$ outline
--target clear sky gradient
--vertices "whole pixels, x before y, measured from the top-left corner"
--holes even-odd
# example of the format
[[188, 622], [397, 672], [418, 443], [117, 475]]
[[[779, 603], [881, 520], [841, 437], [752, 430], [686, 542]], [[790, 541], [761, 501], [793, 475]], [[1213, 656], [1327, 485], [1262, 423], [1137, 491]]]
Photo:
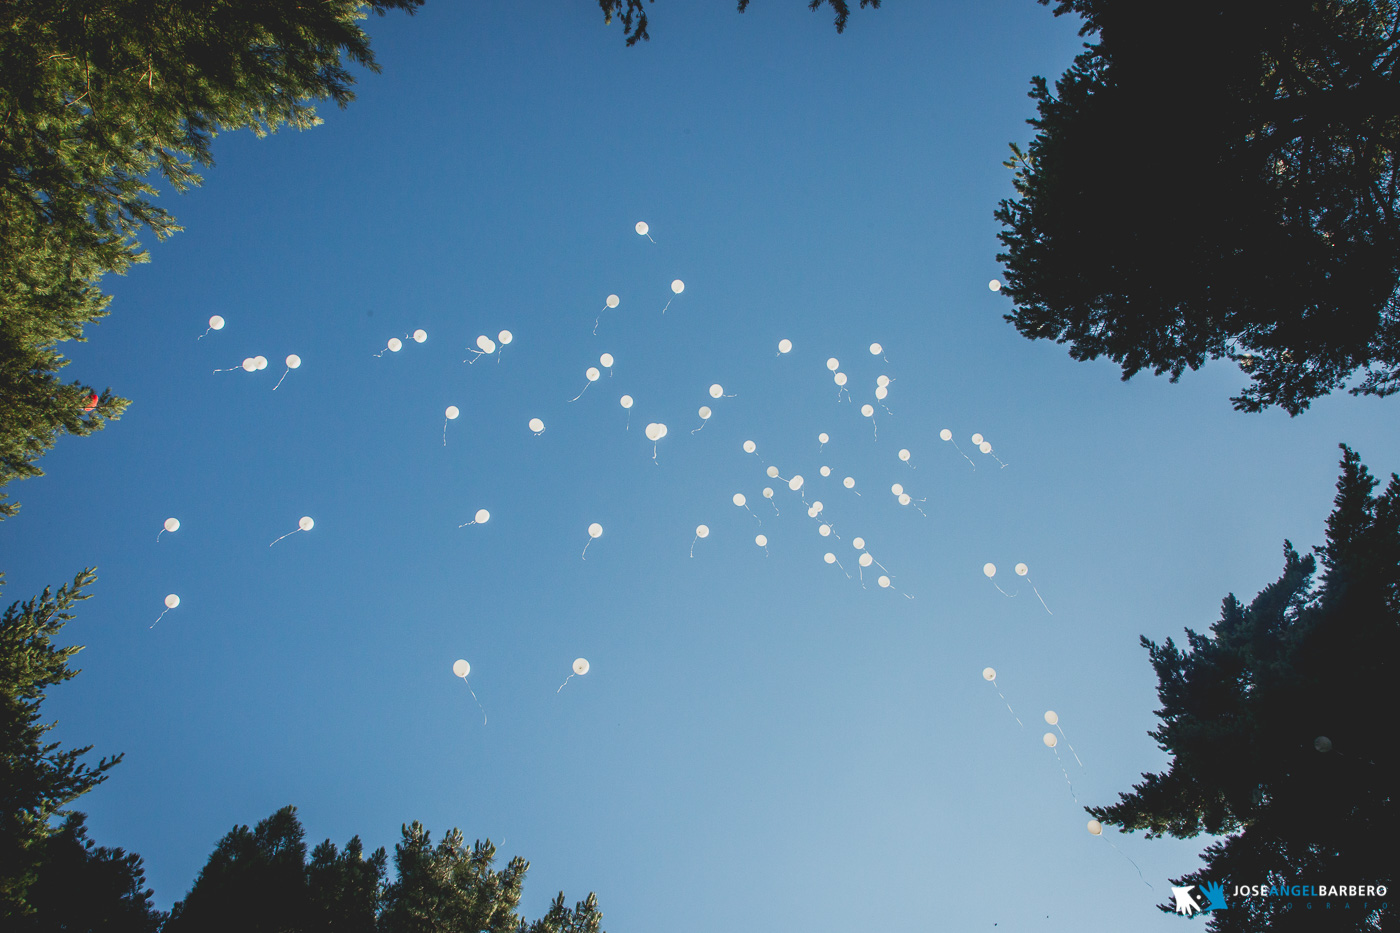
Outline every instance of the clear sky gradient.
[[[65, 373], [134, 399], [127, 416], [90, 440], [65, 439], [41, 462], [48, 476], [11, 485], [23, 511], [0, 526], [7, 600], [25, 598], [96, 564], [100, 579], [69, 630], [83, 674], [49, 695], [59, 740], [127, 756], [108, 782], [81, 800], [97, 841], [141, 852], [161, 906], [181, 898], [222, 833], [296, 803], [310, 839], [392, 846], [407, 820], [494, 841], [531, 861], [524, 912], [537, 917], [560, 888], [572, 902], [596, 890], [611, 933], [737, 930], [1166, 930], [1181, 922], [1153, 909], [1206, 843], [1088, 835], [1080, 804], [1104, 803], [1167, 760], [1151, 739], [1156, 681], [1139, 641], [1209, 627], [1228, 592], [1247, 599], [1280, 573], [1283, 541], [1320, 543], [1344, 440], [1380, 475], [1400, 467], [1395, 403], [1335, 395], [1298, 418], [1231, 410], [1243, 374], [1217, 363], [1173, 385], [1023, 339], [1002, 318], [994, 207], [1012, 191], [1006, 143], [1029, 139], [1029, 78], [1060, 75], [1080, 46], [1076, 23], [1030, 1], [898, 3], [854, 13], [844, 36], [796, 0], [655, 4], [651, 42], [629, 49], [588, 0], [431, 3], [418, 14], [368, 21], [383, 75], [362, 75], [356, 103], [311, 132], [222, 136], [202, 189], [162, 199], [187, 228], [126, 277], [104, 282], [117, 298]], [[764, 477], [760, 458], [804, 479], [842, 540], [820, 537], [798, 494]], [[894, 577], [888, 591], [822, 562], [828, 549], [856, 576], [855, 534]], [[516, 335], [497, 359], [462, 363], [478, 333]], [[1084, 763], [1041, 744], [1051, 708]], [[895, 380], [873, 423], [858, 414], [883, 373]], [[488, 724], [450, 666], [465, 657]], [[386, 341], [418, 328], [429, 338], [376, 358]], [[603, 351], [617, 363], [571, 404]], [[834, 355], [850, 378], [847, 403], [824, 365]], [[212, 373], [261, 353], [267, 371]], [[1023, 560], [1053, 616], [1010, 569]], [[972, 449], [972, 433], [984, 433], [1007, 468]], [[989, 664], [1023, 728], [979, 674]], [[925, 517], [889, 493], [897, 481], [919, 500]], [[654, 461], [643, 428], [668, 424]], [[580, 655], [593, 669], [555, 693]], [[308, 514], [316, 527], [268, 547]], [[288, 353], [304, 362], [272, 391]], [[946, 426], [976, 466], [937, 438]], [[152, 629], [168, 592], [183, 600]], [[579, 560], [591, 522], [605, 530]], [[228, 326], [196, 341], [214, 313]], [[489, 524], [458, 528], [484, 506]]]

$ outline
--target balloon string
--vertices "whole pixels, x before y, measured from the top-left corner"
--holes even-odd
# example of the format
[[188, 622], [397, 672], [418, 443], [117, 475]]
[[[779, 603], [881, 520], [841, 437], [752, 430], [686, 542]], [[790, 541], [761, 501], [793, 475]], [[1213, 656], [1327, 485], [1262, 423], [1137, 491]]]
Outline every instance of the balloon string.
[[556, 695], [560, 692], [567, 683], [574, 675], [571, 673], [556, 691]]
[[224, 369], [217, 369], [212, 372], [214, 373], [233, 371], [242, 368], [241, 366], [237, 366]]
[[458, 528], [466, 527], [467, 526], [477, 524], [476, 520], [473, 520], [466, 523], [460, 524]]
[[653, 450], [653, 457], [654, 465], [660, 465], [657, 461], [657, 446], [654, 441]]
[[302, 529], [299, 528], [284, 535], [274, 540], [274, 541], [269, 544], [269, 547], [289, 536], [296, 533]]
[[1137, 871], [1142, 881], [1151, 889], [1155, 891], [1155, 887], [1145, 879], [1138, 864], [1124, 853], [1104, 835], [1103, 837], [1116, 852], [1129, 861]]
[[769, 549], [767, 545], [764, 545], [765, 555], [766, 557], [771, 555], [770, 554]]
[[669, 307], [671, 300], [668, 300], [667, 304], [663, 308], [661, 313], [664, 315], [664, 314]]
[[695, 544], [699, 541], [699, 536], [697, 535], [693, 541], [690, 547], [690, 557], [693, 558], [694, 554], [693, 552]]
[[626, 419], [625, 430], [630, 431], [630, 409], [628, 409], [628, 413]]
[[163, 533], [165, 529], [163, 528], [158, 532], [157, 539], [155, 540], [159, 541], [160, 537]]
[[467, 678], [463, 677], [464, 683], [468, 686], [469, 692], [477, 703], [479, 708], [483, 713], [483, 725], [487, 725], [487, 715], [479, 700], [474, 693], [467, 680]]
[[878, 426], [872, 417], [871, 421], [874, 433], [874, 439], [878, 442]]
[[752, 517], [754, 517], [760, 526], [763, 524], [761, 520], [745, 503], [744, 508], [749, 512]]
[[881, 407], [889, 414], [893, 417], [893, 412], [881, 400]]
[[651, 241], [654, 245], [655, 243], [654, 238], [653, 240], [648, 232], [645, 236], [649, 239], [647, 240]]
[[847, 397], [846, 399], [849, 403], [850, 399], [848, 390], [844, 386], [840, 386], [838, 393], [838, 403], [842, 400], [841, 397], [844, 393]]
[[1009, 598], [1015, 598], [1013, 594], [1006, 593], [993, 579], [994, 586], [1005, 596]]
[[577, 401], [586, 390], [591, 383], [591, 381], [587, 381], [583, 389], [575, 398], [569, 400], [570, 402]]
[[998, 694], [1003, 700], [1012, 716], [1023, 729], [1024, 725], [1019, 719], [1014, 712], [1009, 703], [1001, 692], [995, 680], [993, 680], [994, 688], [997, 690]]
[[1055, 754], [1058, 763], [1061, 769], [1071, 793], [1072, 797], [1077, 805], [1077, 796], [1059, 755], [1056, 747], [1052, 746], [1051, 749]]
[[964, 458], [972, 466], [975, 471], [977, 465], [961, 449], [954, 440], [952, 442], [958, 451]]
[[691, 434], [694, 434], [703, 429], [703, 428], [707, 422], [706, 420], [702, 420], [702, 424], [696, 429], [692, 430]]
[[849, 581], [849, 573], [845, 571], [843, 566], [839, 562], [839, 560], [836, 560], [835, 563], [842, 571], [846, 576]]
[[152, 630], [155, 626], [163, 617], [169, 610], [168, 608], [164, 610], [152, 624], [152, 625], [147, 628]]
[[277, 383], [274, 387], [273, 392], [277, 389], [285, 378], [285, 377], [290, 371], [289, 367], [284, 373]]
[[769, 499], [770, 503], [773, 507], [775, 511], [775, 516], [780, 518], [780, 511], [779, 511], [775, 501], [773, 499]]
[[1033, 593], [1034, 591], [1043, 606], [1046, 609], [1047, 613], [1053, 615], [1053, 612], [1050, 611], [1036, 588], [1032, 582]]
[[1002, 469], [1006, 468], [1009, 464], [1002, 461], [994, 453], [990, 455], [992, 455], [995, 460], [1000, 464]]
[[585, 547], [581, 553], [581, 559], [586, 560], [586, 551], [588, 546], [591, 545], [591, 542], [593, 539], [591, 535], [585, 545]]
[[484, 351], [468, 348], [469, 352], [476, 354], [469, 360], [464, 358], [463, 362], [469, 365], [474, 364], [481, 356], [486, 355]]
[[447, 444], [447, 440], [446, 433], [448, 421], [449, 419], [445, 419], [444, 423], [443, 432], [443, 446], [445, 447]]
[[202, 334], [198, 337], [197, 336], [197, 341], [201, 339], [211, 331], [212, 331], [212, 327], [210, 327]]
[[597, 335], [598, 328], [601, 318], [601, 311], [596, 320], [595, 318], [595, 325], [593, 331], [593, 335]]
[[1059, 731], [1062, 737], [1065, 737], [1067, 745], [1070, 749], [1081, 768], [1083, 767], [1082, 762], [1071, 744], [1065, 735], [1062, 728], [1057, 721], [1056, 725], [1057, 731]]
[[387, 347], [374, 355], [375, 358], [379, 358], [383, 356], [383, 354], [387, 351]]

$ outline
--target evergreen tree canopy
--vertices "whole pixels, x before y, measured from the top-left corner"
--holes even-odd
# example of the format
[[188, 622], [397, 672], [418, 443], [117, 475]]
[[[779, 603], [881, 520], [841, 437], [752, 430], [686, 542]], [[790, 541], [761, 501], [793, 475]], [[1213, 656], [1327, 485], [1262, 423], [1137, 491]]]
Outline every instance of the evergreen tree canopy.
[[[648, 18], [643, 0], [597, 0], [607, 23], [611, 23], [614, 15], [618, 16], [622, 24], [627, 47], [631, 47], [639, 41], [649, 41]], [[843, 33], [850, 14], [850, 0], [809, 0], [808, 8], [814, 12], [824, 4], [829, 4], [835, 15], [835, 28], [838, 33]], [[880, 8], [881, 0], [859, 0], [860, 7]], [[737, 0], [737, 10], [741, 13], [747, 9], [750, 0]]]
[[40, 597], [11, 605], [0, 619], [0, 926], [4, 926], [31, 912], [26, 896], [45, 857], [45, 840], [54, 830], [51, 820], [65, 812], [62, 808], [104, 780], [106, 774], [122, 757], [103, 758], [93, 767], [80, 760], [92, 748], [64, 749], [56, 742], [45, 742], [45, 735], [54, 725], [40, 722], [44, 689], [71, 679], [78, 672], [67, 665], [82, 646], [58, 647], [53, 643], [61, 628], [73, 618], [71, 611], [76, 603], [90, 596], [84, 590], [97, 578], [90, 568], [55, 593], [46, 588]]
[[359, 837], [352, 839], [341, 853], [328, 840], [315, 848], [308, 864], [303, 830], [294, 808], [288, 805], [254, 827], [237, 826], [221, 840], [184, 900], [175, 905], [164, 933], [299, 933], [313, 931], [344, 933], [600, 933], [601, 916], [594, 895], [568, 909], [561, 892], [545, 916], [529, 924], [516, 913], [529, 863], [516, 856], [501, 872], [492, 869], [496, 848], [488, 841], [465, 847], [462, 834], [454, 828], [435, 847], [421, 823], [405, 827], [394, 857], [397, 878], [386, 885], [386, 852], [381, 848], [365, 859]]
[[1050, 90], [1043, 78], [1032, 79], [1037, 134], [1025, 152], [1012, 144], [1016, 197], [1000, 204], [1005, 288], [1016, 309], [1006, 317], [1026, 337], [1068, 343], [1071, 357], [1082, 361], [1104, 356], [1121, 364], [1124, 380], [1147, 368], [1172, 380], [1216, 357], [1237, 360], [1252, 382], [1232, 401], [1247, 412], [1277, 406], [1297, 415], [1313, 401], [1359, 375], [1353, 394], [1387, 395], [1400, 390], [1400, 225], [1396, 165], [1400, 134], [1400, 5], [1394, 0], [1279, 0], [1265, 5], [1192, 1], [1165, 6], [1128, 0], [1057, 0], [1056, 15], [1074, 11], [1085, 17], [1081, 34], [1097, 37]]
[[[1188, 650], [1143, 639], [1158, 677], [1161, 725], [1151, 734], [1173, 759], [1166, 773], [1148, 775], [1115, 805], [1088, 809], [1098, 820], [1155, 836], [1225, 835], [1206, 849], [1203, 867], [1173, 884], [1221, 883], [1229, 892], [1234, 884], [1392, 884], [1395, 859], [1383, 852], [1397, 830], [1395, 794], [1400, 784], [1394, 725], [1400, 713], [1395, 684], [1400, 646], [1400, 477], [1393, 475], [1384, 494], [1372, 497], [1377, 482], [1346, 447], [1326, 544], [1304, 557], [1285, 542], [1283, 574], [1245, 606], [1230, 595], [1209, 636], [1187, 630]], [[1230, 899], [1228, 909], [1210, 913], [1212, 930], [1223, 933], [1320, 929], [1320, 918], [1296, 898]], [[1399, 917], [1392, 898], [1388, 911], [1329, 912], [1326, 928], [1333, 931], [1386, 929]]]
[[[311, 101], [329, 98], [344, 107], [353, 97], [346, 60], [377, 71], [367, 37], [357, 23], [368, 11], [415, 10], [424, 0], [327, 0], [310, 4], [239, 0], [139, 4], [123, 0], [12, 0], [0, 6], [0, 485], [41, 472], [34, 463], [64, 433], [86, 435], [122, 413], [127, 401], [103, 391], [93, 412], [86, 412], [91, 389], [58, 382], [57, 372], [66, 362], [55, 347], [63, 340], [83, 339], [83, 327], [105, 315], [109, 300], [96, 286], [102, 276], [148, 258], [135, 239], [143, 227], [161, 239], [179, 229], [172, 215], [152, 203], [157, 179], [180, 191], [200, 182], [196, 167], [212, 165], [211, 142], [218, 131], [248, 128], [261, 136], [286, 124], [301, 129], [318, 123]], [[17, 508], [0, 493], [0, 518]]]

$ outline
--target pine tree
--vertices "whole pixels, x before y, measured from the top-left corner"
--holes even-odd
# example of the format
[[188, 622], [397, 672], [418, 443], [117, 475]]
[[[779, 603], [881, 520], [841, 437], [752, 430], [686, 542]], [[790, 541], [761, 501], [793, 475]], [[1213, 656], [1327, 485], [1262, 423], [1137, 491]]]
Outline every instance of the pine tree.
[[1051, 90], [1044, 78], [1032, 79], [1036, 136], [1025, 151], [1012, 145], [1015, 197], [1000, 202], [1006, 294], [1016, 307], [1006, 318], [1026, 337], [1067, 343], [1072, 359], [1109, 358], [1121, 365], [1124, 380], [1145, 369], [1176, 379], [1212, 359], [1236, 360], [1252, 382], [1232, 401], [1246, 412], [1277, 406], [1293, 414], [1356, 377], [1352, 393], [1384, 396], [1400, 390], [1400, 9], [1395, 0], [1280, 0], [1262, 5], [1196, 0], [1165, 5], [1128, 0], [1056, 0], [1055, 14], [1080, 13], [1092, 42]]
[[[610, 24], [614, 16], [618, 17], [623, 26], [623, 32], [628, 48], [640, 41], [649, 41], [649, 23], [643, 0], [597, 0], [604, 15], [606, 23]], [[809, 0], [808, 8], [814, 12], [824, 4], [830, 4], [835, 16], [834, 22], [837, 33], [844, 32], [850, 13], [850, 0]], [[862, 9], [868, 6], [879, 9], [882, 0], [859, 0]], [[737, 10], [741, 13], [747, 9], [750, 0], [737, 0]]]
[[[1158, 677], [1161, 725], [1151, 734], [1173, 759], [1166, 773], [1149, 774], [1115, 805], [1088, 809], [1096, 819], [1155, 837], [1225, 836], [1206, 848], [1203, 867], [1172, 884], [1220, 883], [1228, 893], [1237, 884], [1392, 884], [1395, 859], [1385, 852], [1397, 829], [1395, 790], [1400, 786], [1394, 724], [1400, 717], [1395, 682], [1400, 651], [1400, 477], [1393, 475], [1384, 494], [1372, 496], [1377, 482], [1346, 446], [1325, 545], [1304, 557], [1285, 541], [1283, 574], [1245, 606], [1230, 595], [1208, 636], [1187, 630], [1187, 650], [1142, 639]], [[1324, 919], [1297, 897], [1230, 898], [1227, 909], [1209, 914], [1215, 933], [1309, 930], [1358, 931], [1389, 928], [1400, 916], [1393, 899], [1383, 912], [1376, 897], [1370, 910], [1330, 911]]]
[[[128, 400], [78, 384], [62, 385], [56, 373], [66, 362], [56, 349], [63, 340], [82, 340], [85, 326], [105, 316], [110, 299], [97, 287], [102, 277], [148, 259], [136, 238], [144, 229], [159, 240], [180, 229], [170, 214], [152, 202], [158, 178], [180, 192], [200, 182], [197, 168], [212, 165], [211, 144], [218, 131], [248, 128], [260, 136], [286, 126], [301, 129], [318, 124], [313, 101], [331, 99], [343, 108], [353, 97], [346, 61], [377, 71], [368, 38], [357, 23], [368, 11], [415, 10], [424, 0], [325, 0], [309, 4], [239, 0], [217, 3], [133, 3], [120, 0], [9, 0], [0, 6], [0, 484], [41, 473], [35, 462], [63, 433], [86, 435], [122, 413]], [[18, 508], [0, 491], [0, 519]]]
[[45, 689], [68, 680], [78, 673], [67, 664], [82, 646], [58, 647], [54, 642], [61, 628], [74, 617], [71, 611], [78, 601], [89, 598], [86, 588], [97, 578], [91, 568], [54, 592], [46, 588], [41, 596], [11, 605], [0, 619], [0, 926], [6, 926], [33, 912], [26, 897], [45, 858], [45, 841], [55, 830], [53, 819], [64, 815], [66, 806], [107, 778], [105, 774], [121, 760], [121, 755], [103, 758], [93, 766], [81, 760], [91, 748], [65, 749], [57, 742], [45, 742], [45, 735], [55, 725], [42, 723], [41, 706]]

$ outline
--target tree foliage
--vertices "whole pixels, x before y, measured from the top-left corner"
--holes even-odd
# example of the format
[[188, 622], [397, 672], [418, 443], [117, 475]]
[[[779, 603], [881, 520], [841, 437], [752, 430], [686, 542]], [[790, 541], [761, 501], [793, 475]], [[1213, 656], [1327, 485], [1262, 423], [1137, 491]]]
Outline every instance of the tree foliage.
[[[643, 0], [598, 0], [606, 22], [610, 24], [615, 15], [621, 21], [627, 46], [631, 47], [639, 41], [649, 41], [648, 18]], [[834, 12], [834, 22], [837, 33], [844, 32], [850, 13], [850, 0], [809, 0], [808, 9], [815, 12], [824, 4], [829, 4]], [[871, 7], [879, 9], [882, 0], [859, 0], [860, 8]], [[737, 9], [741, 14], [747, 9], [750, 0], [737, 0]]]
[[0, 921], [7, 923], [32, 912], [26, 894], [35, 881], [44, 857], [44, 842], [54, 830], [53, 820], [65, 813], [65, 806], [103, 781], [122, 756], [104, 757], [93, 766], [81, 760], [91, 748], [63, 749], [59, 743], [45, 740], [54, 723], [43, 724], [41, 706], [45, 690], [77, 675], [68, 663], [82, 646], [59, 647], [54, 640], [72, 615], [76, 603], [89, 597], [85, 590], [97, 577], [90, 568], [54, 592], [46, 588], [41, 596], [9, 606], [0, 619]]
[[[1400, 649], [1400, 477], [1393, 475], [1383, 495], [1372, 496], [1377, 482], [1346, 447], [1326, 544], [1305, 557], [1285, 542], [1283, 574], [1245, 606], [1230, 595], [1208, 636], [1187, 630], [1187, 649], [1142, 639], [1158, 677], [1161, 725], [1151, 734], [1173, 759], [1166, 773], [1149, 774], [1115, 805], [1088, 809], [1099, 820], [1153, 836], [1225, 835], [1205, 849], [1203, 867], [1173, 884], [1312, 884], [1388, 884], [1395, 860], [1383, 857], [1379, 841], [1392, 838], [1397, 828], [1395, 793], [1400, 784], [1393, 725], [1400, 713], [1394, 685]], [[1212, 929], [1224, 933], [1318, 929], [1319, 918], [1295, 898], [1231, 899], [1227, 910], [1211, 913]], [[1387, 912], [1333, 912], [1327, 917], [1328, 930], [1372, 930], [1386, 927], [1399, 916], [1392, 903]]]
[[[110, 299], [97, 286], [103, 276], [147, 259], [136, 238], [144, 228], [160, 240], [179, 229], [173, 217], [153, 202], [159, 180], [180, 192], [201, 181], [196, 169], [212, 164], [211, 143], [218, 131], [249, 128], [260, 136], [284, 126], [302, 129], [319, 123], [312, 101], [330, 98], [343, 108], [353, 97], [349, 63], [377, 71], [368, 38], [358, 24], [369, 12], [414, 11], [424, 0], [325, 0], [310, 4], [239, 0], [216, 3], [134, 3], [123, 0], [11, 0], [0, 6], [0, 338], [0, 485], [41, 472], [34, 462], [64, 433], [86, 435], [119, 415], [128, 403], [106, 390], [92, 413], [84, 413], [91, 389], [81, 384], [60, 384], [56, 373], [67, 363], [56, 348], [64, 340], [83, 340], [83, 327], [105, 316]], [[0, 494], [0, 518], [17, 508]]]
[[1396, 164], [1400, 139], [1400, 6], [1393, 0], [1283, 0], [1265, 5], [1193, 2], [1164, 7], [1125, 0], [1057, 0], [1056, 15], [1075, 11], [1085, 17], [1081, 34], [1095, 37], [1051, 91], [1043, 77], [1032, 79], [1036, 136], [1025, 151], [1012, 144], [1016, 197], [1000, 204], [1007, 295], [1016, 305], [1008, 319], [1026, 337], [1067, 343], [1074, 359], [1110, 358], [1121, 365], [1124, 380], [1145, 369], [1173, 379], [1218, 357], [1237, 361], [1251, 380], [1234, 405], [1250, 412], [1277, 405], [1293, 414], [1357, 376], [1353, 394], [1387, 395], [1400, 390], [1400, 226]]
[[454, 828], [435, 846], [421, 823], [404, 826], [394, 857], [396, 879], [386, 883], [386, 852], [381, 847], [366, 859], [358, 836], [339, 853], [329, 840], [316, 847], [307, 863], [303, 829], [292, 806], [288, 805], [254, 827], [237, 826], [221, 840], [184, 900], [176, 904], [164, 933], [312, 933], [553, 933], [600, 933], [601, 914], [593, 894], [573, 908], [566, 907], [562, 891], [544, 917], [528, 923], [517, 912], [528, 862], [516, 856], [501, 871], [494, 870], [495, 848], [488, 840], [465, 847], [463, 835]]

